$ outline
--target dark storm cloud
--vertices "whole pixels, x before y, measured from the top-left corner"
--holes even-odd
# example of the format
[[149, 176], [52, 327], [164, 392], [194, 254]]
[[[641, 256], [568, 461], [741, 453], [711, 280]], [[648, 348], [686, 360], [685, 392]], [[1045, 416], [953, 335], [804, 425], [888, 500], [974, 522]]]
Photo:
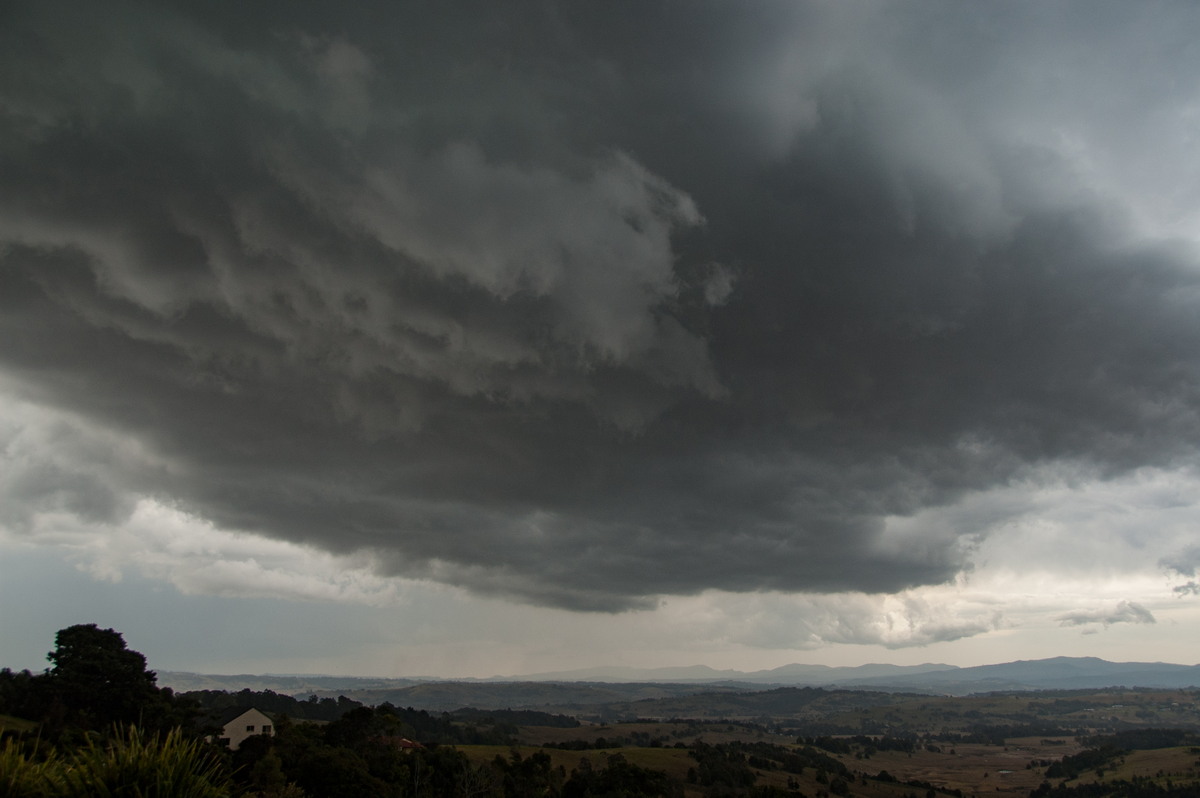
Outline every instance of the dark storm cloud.
[[[1169, 177], [1183, 88], [1154, 82], [1199, 60], [1169, 4], [1130, 27], [1123, 5], [939, 5], [528, 4], [289, 6], [36, 4], [9, 6], [1, 44], [0, 366], [12, 391], [79, 420], [49, 446], [10, 459], [5, 518], [56, 508], [111, 521], [137, 496], [158, 496], [218, 524], [344, 551], [373, 550], [383, 570], [566, 607], [613, 610], [699, 589], [887, 592], [948, 579], [963, 566], [971, 528], [891, 540], [885, 521], [1002, 484], [1032, 467], [1070, 460], [1107, 475], [1195, 456], [1200, 277], [1192, 257], [1141, 232], [1133, 208], [1162, 197], [1109, 197], [1104, 188]], [[99, 430], [132, 444], [107, 460], [88, 436]]]

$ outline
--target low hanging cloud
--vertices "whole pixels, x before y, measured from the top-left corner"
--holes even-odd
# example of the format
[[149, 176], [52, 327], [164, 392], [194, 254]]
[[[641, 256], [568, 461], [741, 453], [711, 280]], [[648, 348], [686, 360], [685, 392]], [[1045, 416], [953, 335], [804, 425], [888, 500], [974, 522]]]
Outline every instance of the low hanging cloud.
[[[814, 649], [830, 644], [877, 645], [892, 649], [918, 647], [970, 637], [1000, 628], [1004, 618], [994, 607], [966, 606], [952, 597], [927, 597], [914, 590], [897, 595], [837, 594], [818, 596], [789, 596], [774, 594], [753, 594], [743, 597], [724, 596], [709, 603], [707, 621], [727, 641], [756, 648], [775, 649]], [[714, 635], [712, 629], [705, 629], [705, 634]]]
[[1059, 616], [1058, 620], [1061, 626], [1084, 626], [1094, 624], [1099, 624], [1106, 627], [1115, 624], [1123, 623], [1146, 624], [1155, 624], [1156, 620], [1152, 613], [1142, 605], [1132, 601], [1120, 601], [1115, 607], [1073, 611]]
[[[441, 581], [479, 592], [572, 609], [621, 610], [707, 590], [889, 594], [954, 578], [993, 525], [983, 517], [925, 526], [921, 515], [1062, 465], [1098, 479], [1195, 462], [1200, 430], [1200, 274], [1186, 236], [1194, 198], [1151, 180], [1200, 185], [1184, 133], [1192, 88], [1156, 77], [1188, 68], [1193, 10], [1161, 7], [1138, 28], [1162, 45], [1147, 53], [1116, 3], [992, 9], [700, 3], [687, 12], [656, 2], [617, 12], [600, 3], [521, 10], [480, 3], [461, 16], [368, 3], [351, 9], [262, 5], [234, 14], [204, 4], [17, 3], [0, 37], [0, 385], [4, 392], [4, 526], [32, 537], [53, 512], [117, 528], [152, 498], [226, 532], [251, 533], [369, 563], [380, 574]], [[897, 640], [944, 641], [992, 627], [989, 617], [946, 622], [912, 609]], [[1064, 615], [1065, 624], [1134, 622], [1150, 613], [1126, 603], [1112, 616]]]

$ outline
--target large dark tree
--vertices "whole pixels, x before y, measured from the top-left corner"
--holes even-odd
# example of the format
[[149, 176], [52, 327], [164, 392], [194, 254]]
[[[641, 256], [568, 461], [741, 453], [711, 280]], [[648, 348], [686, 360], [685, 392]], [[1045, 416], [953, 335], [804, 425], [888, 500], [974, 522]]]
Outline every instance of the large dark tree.
[[100, 629], [94, 624], [81, 624], [62, 629], [55, 635], [56, 649], [47, 655], [53, 666], [47, 673], [49, 691], [62, 722], [92, 729], [103, 729], [114, 723], [138, 723], [142, 725], [157, 725], [170, 699], [156, 687], [156, 674], [146, 669], [146, 659], [141, 653], [127, 649], [122, 635], [112, 629]]

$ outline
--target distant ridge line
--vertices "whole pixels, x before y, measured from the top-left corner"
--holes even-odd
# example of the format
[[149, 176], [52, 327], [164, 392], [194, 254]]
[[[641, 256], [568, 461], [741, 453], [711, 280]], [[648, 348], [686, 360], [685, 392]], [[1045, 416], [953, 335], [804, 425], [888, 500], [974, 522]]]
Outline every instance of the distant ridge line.
[[784, 686], [795, 686], [923, 692], [957, 695], [996, 690], [1097, 689], [1114, 686], [1181, 689], [1200, 686], [1200, 666], [1157, 662], [1112, 662], [1094, 657], [1057, 657], [966, 667], [931, 663], [907, 666], [869, 664], [851, 667], [794, 664], [758, 671], [717, 670], [703, 665], [651, 668], [613, 666], [484, 678], [444, 678], [433, 676], [399, 678], [316, 675], [221, 675], [159, 670], [158, 683], [178, 691], [201, 690], [271, 690], [296, 695], [391, 691], [435, 683], [511, 685], [515, 691], [520, 684], [621, 684], [715, 686], [745, 690]]

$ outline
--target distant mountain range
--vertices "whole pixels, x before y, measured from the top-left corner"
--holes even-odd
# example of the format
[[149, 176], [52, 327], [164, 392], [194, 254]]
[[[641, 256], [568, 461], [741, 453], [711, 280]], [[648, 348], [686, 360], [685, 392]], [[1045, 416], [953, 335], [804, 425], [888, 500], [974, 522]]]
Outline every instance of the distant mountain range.
[[416, 707], [427, 700], [440, 705], [450, 698], [439, 685], [455, 684], [456, 701], [477, 694], [480, 705], [512, 699], [500, 706], [521, 706], [524, 698], [540, 694], [531, 683], [556, 685], [555, 692], [568, 691], [613, 700], [616, 695], [652, 696], [707, 691], [749, 691], [781, 686], [800, 686], [956, 695], [996, 691], [1095, 689], [1113, 686], [1163, 688], [1200, 687], [1200, 665], [1133, 662], [1116, 663], [1093, 657], [1058, 657], [963, 668], [944, 664], [905, 666], [876, 664], [848, 667], [794, 664], [761, 671], [718, 670], [702, 666], [643, 669], [624, 667], [603, 667], [481, 679], [440, 679], [432, 676], [400, 679], [312, 676], [211, 675], [166, 671], [158, 672], [158, 682], [175, 690], [272, 690], [293, 695], [345, 695], [363, 700], [389, 700], [400, 705]]
[[599, 667], [567, 671], [548, 672], [506, 677], [491, 677], [488, 681], [646, 682], [695, 683], [733, 682], [746, 684], [779, 685], [816, 685], [836, 684], [856, 680], [888, 679], [962, 669], [946, 664], [929, 664], [910, 666], [871, 664], [853, 667], [834, 667], [819, 665], [789, 664], [775, 669], [747, 672], [732, 670], [717, 670], [702, 665], [694, 666], [642, 669], [626, 667]]
[[1116, 663], [1093, 657], [1058, 657], [1041, 660], [1026, 660], [967, 668], [933, 663], [911, 666], [876, 664], [848, 667], [793, 664], [769, 670], [746, 672], [713, 669], [703, 666], [645, 669], [623, 668], [599, 668], [508, 677], [508, 681], [660, 682], [766, 686], [812, 686], [939, 693], [957, 695], [1000, 690], [1093, 689], [1112, 686], [1178, 688], [1200, 686], [1200, 665], [1133, 662]]
[[883, 678], [854, 679], [839, 681], [838, 686], [942, 693], [955, 695], [1004, 690], [1069, 689], [1095, 689], [1114, 686], [1160, 688], [1183, 688], [1200, 686], [1200, 665], [1133, 662], [1116, 663], [1093, 657], [1057, 657], [1054, 658], [916, 673]]

